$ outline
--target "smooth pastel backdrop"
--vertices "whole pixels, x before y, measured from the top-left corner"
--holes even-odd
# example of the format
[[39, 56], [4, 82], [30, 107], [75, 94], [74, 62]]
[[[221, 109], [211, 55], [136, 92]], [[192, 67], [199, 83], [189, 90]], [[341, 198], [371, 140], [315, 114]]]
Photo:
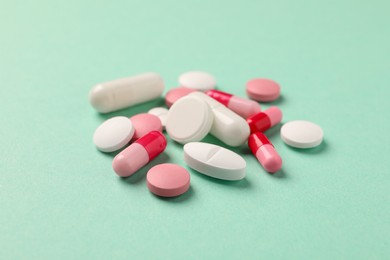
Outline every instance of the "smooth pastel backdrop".
[[[354, 0], [312, 1], [95, 1], [3, 1], [0, 10], [0, 94], [1, 98], [0, 159], [0, 259], [176, 259], [388, 259], [390, 252], [390, 171], [389, 104], [390, 30], [389, 1], [358, 1]], [[102, 121], [114, 115], [132, 116], [164, 102], [159, 100], [108, 115], [98, 115], [88, 103], [88, 92], [93, 85], [100, 82], [150, 71], [158, 72], [165, 78], [166, 91], [177, 86], [177, 78], [183, 72], [195, 69], [210, 72], [217, 78], [219, 88], [245, 98], [245, 81], [255, 77], [266, 77], [278, 81], [282, 87], [282, 97], [275, 102], [284, 112], [284, 121], [306, 119], [321, 125], [325, 133], [325, 142], [315, 150], [299, 150], [288, 147], [279, 138], [280, 125], [267, 133], [284, 160], [283, 170], [275, 175], [266, 174], [245, 145], [234, 150], [242, 154], [247, 162], [247, 177], [239, 182], [223, 182], [203, 176], [191, 170], [191, 190], [183, 196], [173, 199], [157, 198], [146, 189], [145, 172], [156, 163], [171, 162], [184, 166], [182, 146], [170, 141], [164, 154], [131, 178], [121, 179], [112, 172], [111, 162], [114, 155], [97, 152], [92, 142], [93, 131]], [[207, 137], [205, 141], [220, 144], [215, 138]]]

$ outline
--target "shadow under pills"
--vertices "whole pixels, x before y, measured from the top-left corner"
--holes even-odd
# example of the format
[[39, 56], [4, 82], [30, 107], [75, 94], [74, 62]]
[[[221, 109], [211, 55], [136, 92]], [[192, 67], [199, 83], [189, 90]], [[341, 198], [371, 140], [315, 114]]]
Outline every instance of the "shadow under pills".
[[313, 148], [309, 148], [305, 149], [288, 146], [291, 150], [304, 154], [313, 155], [323, 153], [327, 151], [329, 149], [328, 144], [324, 139], [321, 144], [318, 146]]
[[265, 103], [271, 106], [279, 106], [283, 105], [286, 101], [285, 97], [282, 95], [280, 95], [279, 98], [271, 102], [269, 102]]
[[210, 181], [219, 185], [229, 186], [231, 187], [243, 189], [247, 189], [251, 187], [250, 182], [245, 178], [244, 178], [240, 180], [233, 180], [235, 181], [229, 180], [224, 180], [215, 178], [201, 173], [195, 170], [190, 168], [188, 171], [196, 173], [194, 175], [198, 176], [202, 179], [209, 181]]
[[162, 201], [164, 201], [172, 203], [180, 203], [185, 201], [189, 201], [194, 195], [194, 190], [192, 186], [190, 186], [188, 190], [185, 193], [178, 196], [172, 197], [163, 197], [156, 195], [152, 193], [153, 196], [158, 199]]

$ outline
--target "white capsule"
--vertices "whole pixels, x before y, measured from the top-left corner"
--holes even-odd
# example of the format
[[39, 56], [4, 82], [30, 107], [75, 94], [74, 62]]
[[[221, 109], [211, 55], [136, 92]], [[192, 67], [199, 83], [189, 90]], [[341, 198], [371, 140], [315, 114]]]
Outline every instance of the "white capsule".
[[89, 99], [92, 106], [98, 111], [102, 113], [106, 113], [111, 112], [144, 102], [152, 100], [160, 96], [164, 89], [164, 83], [162, 77], [155, 73], [147, 73], [131, 77], [119, 79], [98, 84], [91, 89]]
[[213, 123], [211, 128], [210, 133], [223, 142], [228, 145], [233, 146], [237, 146], [241, 145], [248, 139], [250, 132], [249, 126], [245, 120], [241, 117], [217, 101], [205, 94], [201, 92], [193, 92], [187, 96], [196, 96], [207, 102], [210, 107], [211, 107], [214, 117]]
[[180, 75], [178, 80], [180, 85], [180, 86], [184, 87], [201, 91], [205, 91], [210, 90], [215, 88], [216, 82], [215, 78], [213, 76], [206, 72], [198, 71], [190, 71]]

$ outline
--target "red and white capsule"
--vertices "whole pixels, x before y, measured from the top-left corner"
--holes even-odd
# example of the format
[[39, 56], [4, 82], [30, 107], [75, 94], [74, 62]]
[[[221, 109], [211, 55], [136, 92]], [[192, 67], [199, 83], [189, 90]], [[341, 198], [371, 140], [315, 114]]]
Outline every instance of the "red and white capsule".
[[227, 107], [233, 111], [237, 114], [246, 119], [248, 117], [260, 112], [261, 110], [259, 103], [255, 102], [255, 101], [238, 97], [228, 93], [216, 90], [210, 90], [206, 92], [207, 95], [213, 98]]
[[130, 176], [151, 161], [161, 153], [165, 150], [167, 143], [165, 136], [161, 132], [157, 131], [152, 131], [147, 134], [143, 136], [129, 146], [117, 155], [115, 157], [112, 164], [113, 168], [117, 175], [121, 177], [126, 177]]
[[249, 125], [251, 132], [251, 133], [262, 132], [263, 132], [281, 122], [282, 116], [282, 112], [279, 108], [275, 106], [272, 106], [266, 110], [256, 114], [248, 118], [247, 117], [247, 122]]
[[282, 160], [280, 156], [275, 149], [273, 145], [265, 135], [260, 132], [258, 132], [251, 135], [248, 140], [248, 145], [250, 149], [257, 159], [267, 172], [274, 173], [281, 169], [282, 165]]

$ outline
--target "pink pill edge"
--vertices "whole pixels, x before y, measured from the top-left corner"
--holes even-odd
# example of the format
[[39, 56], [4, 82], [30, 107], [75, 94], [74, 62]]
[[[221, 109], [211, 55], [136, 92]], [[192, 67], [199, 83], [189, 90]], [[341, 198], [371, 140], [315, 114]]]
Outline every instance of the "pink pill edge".
[[[190, 174], [185, 168], [178, 165], [169, 163], [164, 163], [166, 164], [160, 164], [153, 167], [149, 170], [146, 177], [147, 181], [147, 186], [150, 192], [158, 196], [163, 197], [176, 197], [183, 194], [188, 191], [188, 190], [190, 186]], [[159, 172], [167, 170], [172, 171], [174, 169], [177, 175], [182, 175], [186, 177], [187, 177], [185, 183], [174, 188], [169, 189], [157, 186], [159, 185], [153, 182], [153, 179], [151, 182], [151, 176], [149, 175], [155, 174], [159, 174], [154, 172]]]
[[[263, 78], [256, 78], [249, 80], [246, 84], [246, 92], [248, 97], [254, 100], [262, 102], [270, 102], [275, 100], [279, 98], [280, 94], [280, 85], [276, 82], [274, 80]], [[263, 90], [263, 93], [259, 93], [259, 87], [255, 85], [254, 81], [262, 81], [266, 82], [267, 86], [266, 85], [266, 90]]]

